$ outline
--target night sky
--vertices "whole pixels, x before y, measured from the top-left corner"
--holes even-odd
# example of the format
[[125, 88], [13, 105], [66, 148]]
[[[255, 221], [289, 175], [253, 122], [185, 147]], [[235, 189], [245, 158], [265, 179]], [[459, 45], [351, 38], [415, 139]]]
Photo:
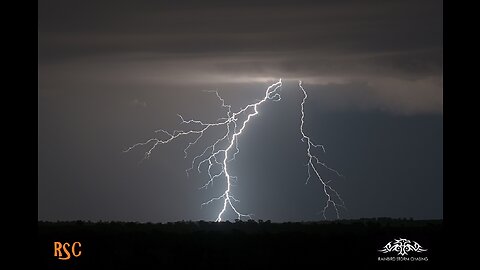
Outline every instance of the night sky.
[[305, 129], [315, 142], [325, 145], [326, 153], [319, 155], [328, 165], [340, 171], [346, 178], [328, 177], [345, 202], [347, 210], [341, 212], [341, 218], [384, 217], [402, 217], [418, 219], [443, 219], [443, 1], [255, 1], [95, 1], [39, 0], [38, 27], [38, 220], [104, 220], [161, 222], [183, 220], [215, 220], [221, 204], [200, 207], [201, 203], [223, 192], [221, 181], [206, 190], [198, 190], [208, 180], [205, 174], [192, 174], [188, 179], [185, 173], [192, 159], [185, 159], [183, 149], [189, 144], [187, 139], [157, 148], [148, 160], [141, 162], [146, 148], [123, 153], [128, 146], [155, 136], [154, 131], [161, 128], [171, 131], [179, 127], [178, 112], [185, 117], [213, 121], [224, 115], [217, 99], [203, 90], [217, 90], [235, 110], [263, 97], [266, 87], [282, 78], [281, 102], [266, 102], [239, 139], [240, 152], [229, 168], [239, 178], [233, 192], [240, 201], [238, 208], [241, 212], [254, 214], [253, 219], [280, 221], [321, 220], [325, 197], [318, 181], [305, 182], [307, 176], [305, 146], [300, 140], [300, 105], [303, 95], [297, 86], [300, 79], [310, 96], [305, 105]]

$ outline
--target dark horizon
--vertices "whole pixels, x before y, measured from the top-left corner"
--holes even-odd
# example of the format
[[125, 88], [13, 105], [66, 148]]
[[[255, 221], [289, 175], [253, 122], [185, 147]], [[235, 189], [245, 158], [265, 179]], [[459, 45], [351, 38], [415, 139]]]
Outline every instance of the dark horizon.
[[[442, 222], [431, 222], [400, 221], [396, 222], [357, 222], [338, 224], [306, 223], [285, 223], [279, 224], [266, 222], [260, 223], [247, 222], [221, 223], [213, 222], [158, 224], [114, 223], [71, 223], [67, 224], [47, 223], [39, 223], [38, 230], [40, 265], [49, 269], [63, 269], [67, 267], [77, 269], [106, 268], [110, 269], [181, 268], [227, 267], [231, 269], [240, 269], [257, 266], [288, 268], [296, 269], [315, 265], [321, 262], [323, 267], [343, 267], [351, 264], [355, 267], [369, 267], [392, 262], [388, 261], [398, 255], [399, 250], [380, 251], [399, 237], [413, 241], [425, 249], [418, 253], [408, 248], [408, 256], [399, 259], [417, 259], [406, 262], [410, 265], [418, 263], [424, 266], [441, 265], [445, 259], [445, 252], [450, 250], [443, 236], [444, 227]], [[57, 241], [78, 242], [81, 246], [82, 256], [65, 261], [60, 260], [52, 255], [52, 243]]]
[[63, 223], [74, 224], [79, 222], [83, 224], [84, 223], [96, 224], [103, 223], [121, 223], [148, 224], [164, 224], [187, 223], [197, 223], [201, 222], [208, 223], [220, 223], [218, 224], [227, 223], [247, 223], [251, 222], [258, 223], [283, 224], [290, 223], [299, 223], [303, 224], [318, 223], [340, 223], [363, 222], [443, 222], [444, 219], [419, 219], [407, 218], [373, 217], [368, 218], [348, 219], [318, 220], [304, 221], [287, 221], [279, 222], [268, 220], [259, 219], [257, 220], [253, 219], [247, 220], [224, 220], [220, 221], [204, 220], [187, 220], [167, 221], [161, 222], [139, 221], [129, 221], [107, 220], [98, 220], [94, 221], [90, 220], [58, 220], [54, 221], [48, 220], [38, 220], [37, 223]]

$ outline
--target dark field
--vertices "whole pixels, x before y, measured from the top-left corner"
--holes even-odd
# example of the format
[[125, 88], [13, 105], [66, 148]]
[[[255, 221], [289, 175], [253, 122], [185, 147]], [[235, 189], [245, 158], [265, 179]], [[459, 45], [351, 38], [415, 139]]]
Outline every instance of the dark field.
[[[424, 267], [443, 263], [444, 249], [443, 229], [442, 221], [422, 221], [390, 219], [364, 219], [329, 222], [301, 223], [241, 222], [180, 222], [160, 224], [113, 222], [38, 222], [39, 264], [41, 269], [172, 269], [181, 268], [196, 269], [207, 266], [211, 269], [246, 269], [254, 267], [269, 269], [284, 267], [296, 269], [309, 265], [313, 269], [326, 269], [325, 266], [338, 266], [351, 265], [363, 270], [367, 266], [378, 266], [385, 269], [416, 266]], [[422, 253], [411, 252], [404, 257], [428, 257], [428, 261], [415, 262], [411, 261], [378, 261], [378, 257], [400, 257], [395, 253], [384, 254], [377, 251], [398, 237], [415, 241], [428, 250]], [[54, 244], [56, 242], [80, 242], [82, 254], [78, 257], [71, 256], [70, 260], [60, 260], [54, 256]]]

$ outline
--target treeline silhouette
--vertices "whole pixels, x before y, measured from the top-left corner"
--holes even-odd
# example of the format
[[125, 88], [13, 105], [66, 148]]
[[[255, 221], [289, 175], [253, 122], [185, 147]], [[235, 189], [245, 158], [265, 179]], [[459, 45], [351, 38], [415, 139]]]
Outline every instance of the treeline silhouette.
[[[275, 223], [268, 220], [223, 222], [195, 221], [185, 221], [161, 223], [68, 221], [48, 222], [38, 221], [39, 252], [41, 268], [50, 269], [159, 269], [211, 267], [223, 267], [237, 269], [253, 266], [260, 266], [270, 269], [274, 267], [287, 267], [294, 268], [315, 265], [319, 268], [329, 265], [336, 266], [351, 264], [358, 266], [380, 266], [389, 268], [404, 264], [432, 264], [442, 262], [443, 251], [442, 232], [443, 222], [439, 220], [423, 220], [380, 218], [367, 219], [308, 222], [293, 222]], [[377, 252], [388, 242], [399, 238], [404, 238], [416, 241], [429, 250], [420, 256], [428, 256], [428, 262], [378, 262], [378, 256], [398, 256], [394, 253], [387, 255]], [[54, 242], [81, 242], [82, 256], [64, 261], [54, 257]]]

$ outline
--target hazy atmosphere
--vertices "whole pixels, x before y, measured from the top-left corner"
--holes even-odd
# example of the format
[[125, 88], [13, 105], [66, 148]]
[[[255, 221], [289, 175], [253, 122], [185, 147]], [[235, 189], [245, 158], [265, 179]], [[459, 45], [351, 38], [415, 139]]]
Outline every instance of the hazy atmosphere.
[[[307, 185], [306, 146], [301, 140], [300, 125], [302, 95], [297, 82], [301, 79], [308, 96], [305, 106], [305, 130], [315, 142], [325, 146], [326, 151], [318, 156], [345, 177], [326, 176], [345, 202], [346, 210], [341, 211], [341, 218], [349, 219], [367, 217], [402, 217], [420, 219], [443, 219], [443, 1], [239, 1], [103, 1], [39, 0], [38, 43], [38, 220], [105, 220], [162, 222], [182, 220], [215, 220], [222, 204], [213, 204], [201, 207], [202, 203], [223, 193], [224, 186], [220, 180], [207, 189], [198, 189], [209, 179], [206, 173], [186, 175], [185, 170], [191, 166], [191, 158], [203, 148], [201, 142], [186, 159], [183, 151], [190, 140], [185, 138], [156, 148], [147, 160], [142, 161], [147, 147], [122, 152], [130, 146], [156, 136], [155, 130], [185, 128], [177, 115], [214, 122], [225, 113], [215, 96], [204, 90], [217, 90], [234, 111], [263, 97], [268, 86], [282, 78], [281, 101], [264, 103], [238, 140], [239, 153], [228, 169], [238, 178], [233, 189], [239, 211], [252, 214], [254, 219], [280, 221], [323, 220], [322, 211], [326, 199], [320, 183], [311, 179]], [[227, 220], [236, 216], [228, 211]], [[222, 136], [214, 132], [208, 136]]]

